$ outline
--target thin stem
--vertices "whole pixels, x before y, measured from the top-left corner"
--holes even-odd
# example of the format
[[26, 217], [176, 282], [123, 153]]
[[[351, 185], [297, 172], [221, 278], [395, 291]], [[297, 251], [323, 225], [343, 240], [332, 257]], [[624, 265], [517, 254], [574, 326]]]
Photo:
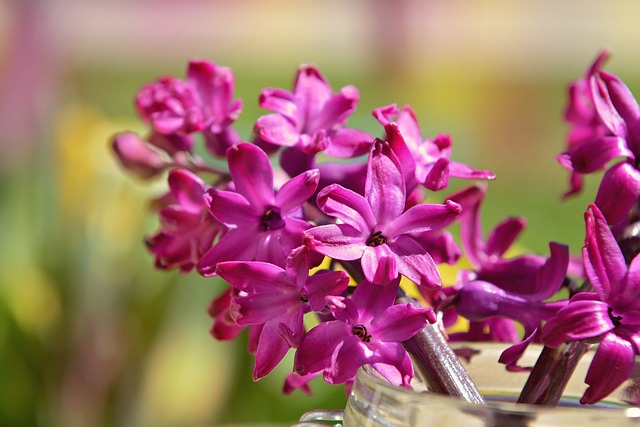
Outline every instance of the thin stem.
[[[404, 347], [410, 354], [414, 363], [414, 368], [417, 374], [431, 392], [453, 396], [468, 402], [482, 404], [484, 400], [465, 368], [461, 364], [437, 324], [429, 324], [409, 340], [403, 342]], [[398, 298], [398, 303], [414, 303], [416, 302], [405, 296]]]
[[590, 346], [581, 342], [571, 342], [557, 348], [544, 347], [524, 387], [518, 400], [518, 403], [525, 403], [549, 406], [556, 406], [559, 402], [565, 389], [581, 358]]

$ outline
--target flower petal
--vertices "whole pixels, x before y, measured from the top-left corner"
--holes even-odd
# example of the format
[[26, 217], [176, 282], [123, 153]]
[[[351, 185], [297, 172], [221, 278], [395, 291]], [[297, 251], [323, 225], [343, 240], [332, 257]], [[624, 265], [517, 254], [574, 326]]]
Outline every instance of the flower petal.
[[385, 243], [375, 247], [366, 247], [362, 255], [361, 264], [364, 275], [369, 282], [381, 285], [385, 285], [398, 277], [398, 270], [394, 254]]
[[599, 343], [598, 348], [587, 373], [585, 381], [589, 386], [580, 401], [581, 404], [594, 404], [608, 395], [630, 376], [633, 369], [635, 358], [635, 352], [631, 343], [627, 340], [613, 333], [607, 333]]
[[209, 211], [214, 218], [228, 227], [258, 225], [263, 212], [250, 204], [245, 197], [238, 193], [230, 191], [219, 190], [211, 188], [207, 192], [204, 199]]
[[369, 332], [375, 339], [384, 342], [401, 342], [409, 339], [426, 326], [428, 321], [432, 323], [436, 321], [435, 315], [432, 309], [424, 307], [423, 308], [415, 307], [411, 304], [397, 304], [389, 307], [382, 313], [377, 316], [370, 324], [371, 328]]
[[203, 196], [205, 189], [204, 182], [198, 176], [191, 172], [183, 169], [174, 169], [169, 172], [168, 179], [168, 184], [172, 194], [181, 206], [191, 212], [200, 212], [204, 205]]
[[305, 336], [295, 354], [294, 369], [298, 374], [304, 375], [321, 371], [330, 366], [332, 356], [338, 345], [341, 345], [342, 341], [352, 335], [350, 326], [341, 321], [331, 321], [321, 323], [310, 330]]
[[427, 204], [415, 205], [391, 222], [386, 231], [387, 238], [391, 239], [392, 237], [407, 233], [417, 233], [434, 230], [438, 230], [445, 227], [453, 222], [462, 211], [462, 207], [458, 203], [448, 200], [443, 204]]
[[480, 216], [480, 208], [487, 190], [487, 185], [483, 183], [468, 187], [451, 196], [450, 200], [459, 203], [462, 207], [462, 214], [459, 216], [461, 240], [466, 253], [471, 262], [474, 266], [480, 266], [486, 258], [484, 251], [484, 247], [482, 227]]
[[518, 218], [512, 217], [504, 220], [493, 229], [487, 238], [487, 239], [484, 251], [489, 257], [494, 256], [502, 257], [511, 246], [526, 226], [526, 220], [523, 218]]
[[284, 117], [277, 114], [268, 114], [258, 118], [254, 127], [254, 130], [257, 135], [264, 140], [272, 144], [289, 147], [296, 145], [300, 138], [300, 134], [294, 125]]
[[291, 288], [295, 289], [295, 285], [288, 277], [283, 269], [275, 265], [269, 263], [256, 261], [227, 261], [218, 264], [216, 272], [217, 274], [236, 288], [250, 294], [270, 292], [285, 292]]
[[324, 379], [331, 384], [341, 384], [352, 380], [355, 376], [358, 368], [363, 365], [368, 363], [368, 359], [372, 357], [373, 353], [361, 339], [353, 335], [346, 339], [343, 344], [337, 352], [333, 355], [330, 367], [324, 370]]
[[405, 185], [400, 166], [397, 156], [393, 152], [389, 144], [378, 139], [374, 143], [369, 158], [365, 188], [365, 196], [378, 223], [384, 226], [400, 216], [403, 212], [406, 200]]
[[583, 257], [586, 274], [603, 301], [607, 301], [610, 296], [616, 294], [615, 289], [626, 275], [627, 267], [622, 253], [619, 246], [611, 232], [603, 215], [596, 205], [591, 204], [585, 213], [586, 231], [585, 246], [583, 250]]
[[595, 203], [602, 212], [610, 225], [614, 225], [620, 222], [626, 218], [630, 211], [636, 204], [640, 195], [640, 172], [632, 164], [625, 162], [620, 162], [608, 169], [603, 176], [595, 201]]
[[358, 194], [337, 184], [333, 184], [322, 190], [318, 195], [317, 200], [317, 204], [320, 210], [329, 216], [336, 217], [362, 234], [368, 234], [372, 231], [376, 224], [376, 218], [373, 213], [370, 206], [365, 198]]
[[290, 123], [295, 124], [298, 116], [298, 108], [295, 97], [291, 92], [282, 89], [274, 88], [266, 88], [260, 93], [259, 102], [260, 107], [277, 113], [287, 119]]
[[306, 235], [313, 239], [310, 243], [315, 250], [324, 255], [340, 260], [356, 260], [361, 258], [365, 249], [368, 247], [365, 243], [366, 238], [359, 232], [351, 226], [344, 224], [330, 224], [328, 225], [315, 227], [306, 231]]
[[271, 207], [274, 202], [274, 185], [273, 170], [270, 162], [266, 154], [258, 147], [252, 144], [246, 143], [240, 143], [231, 147], [227, 151], [227, 156], [230, 172], [237, 192], [241, 194], [255, 207], [265, 209]]
[[254, 382], [270, 373], [285, 356], [290, 347], [287, 342], [280, 333], [280, 326], [278, 320], [274, 320], [266, 323], [263, 328], [259, 338], [256, 352], [256, 356], [253, 374]]
[[[562, 309], [543, 326], [542, 333], [542, 341], [548, 346], [554, 348], [559, 346], [566, 341], [574, 341], [593, 338], [597, 337], [613, 329], [614, 326], [609, 315], [609, 308], [606, 303], [596, 300], [576, 300], [574, 296], [567, 306]], [[583, 293], [582, 298], [585, 298], [589, 296], [596, 297], [594, 293]]]
[[331, 157], [340, 158], [351, 158], [364, 155], [368, 153], [374, 139], [375, 138], [368, 133], [360, 130], [349, 128], [340, 128], [331, 133], [331, 143], [324, 151], [325, 154]]
[[315, 116], [308, 117], [309, 122], [306, 125], [311, 129], [330, 129], [337, 125], [342, 124], [347, 118], [351, 114], [355, 111], [359, 98], [359, 92], [356, 87], [350, 85], [342, 88], [339, 93], [331, 97], [324, 104], [321, 111]]
[[256, 254], [255, 235], [257, 231], [250, 228], [240, 228], [232, 230], [223, 235], [217, 243], [203, 255], [201, 259], [198, 261], [197, 268], [200, 274], [206, 277], [214, 276], [216, 273], [216, 267], [219, 262], [234, 260], [239, 261], [249, 261], [254, 259]]
[[319, 180], [320, 175], [318, 169], [313, 169], [295, 177], [285, 183], [276, 194], [275, 203], [281, 210], [281, 214], [284, 216], [295, 210], [300, 208], [302, 204], [310, 198], [316, 190]]
[[410, 237], [405, 235], [396, 238], [392, 241], [388, 243], [391, 249], [396, 255], [396, 261], [399, 273], [406, 277], [417, 285], [432, 289], [440, 288], [442, 284], [440, 275], [433, 259], [430, 254], [425, 252], [422, 246]]

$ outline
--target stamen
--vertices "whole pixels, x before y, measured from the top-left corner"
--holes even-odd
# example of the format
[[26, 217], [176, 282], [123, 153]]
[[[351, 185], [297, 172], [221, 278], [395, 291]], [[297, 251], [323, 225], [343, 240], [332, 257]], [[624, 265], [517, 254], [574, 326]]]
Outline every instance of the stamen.
[[614, 316], [612, 313], [612, 308], [610, 307], [608, 311], [609, 316], [612, 321], [612, 322], [616, 328], [617, 327], [620, 326], [622, 322], [622, 316]]
[[362, 341], [367, 343], [370, 342], [372, 337], [367, 333], [367, 329], [364, 325], [358, 324], [359, 325], [354, 325], [352, 328], [352, 334], [359, 337]]
[[279, 209], [276, 207], [271, 207], [266, 210], [261, 219], [261, 224], [264, 230], [264, 231], [275, 230], [285, 227], [285, 222], [281, 217]]
[[386, 237], [384, 236], [383, 235], [381, 231], [376, 231], [370, 235], [366, 242], [366, 245], [374, 247], [379, 246], [386, 243]]

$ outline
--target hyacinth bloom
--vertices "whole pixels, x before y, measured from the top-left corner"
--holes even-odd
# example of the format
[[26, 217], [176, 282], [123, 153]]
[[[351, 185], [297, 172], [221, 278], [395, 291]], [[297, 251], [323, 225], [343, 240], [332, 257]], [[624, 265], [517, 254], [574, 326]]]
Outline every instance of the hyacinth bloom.
[[407, 304], [394, 304], [399, 285], [399, 280], [395, 280], [387, 286], [380, 286], [364, 281], [357, 286], [351, 298], [337, 296], [325, 298], [335, 320], [321, 323], [309, 331], [303, 340], [295, 355], [295, 371], [302, 376], [322, 372], [326, 381], [333, 384], [346, 383], [354, 379], [358, 367], [368, 363], [392, 384], [408, 387], [413, 376], [413, 368], [409, 357], [401, 342], [409, 339], [426, 326], [427, 322], [435, 322], [435, 316], [431, 308], [420, 308]]
[[255, 125], [255, 131], [263, 140], [272, 144], [288, 147], [296, 147], [308, 155], [314, 155], [321, 151], [332, 157], [347, 158], [366, 154], [373, 139], [368, 133], [344, 127], [344, 123], [349, 115], [355, 111], [359, 96], [358, 90], [353, 86], [345, 86], [336, 95], [327, 81], [317, 68], [310, 66], [302, 66], [298, 71], [292, 92], [281, 89], [270, 88], [262, 91], [259, 101], [261, 107], [276, 112], [259, 118]]
[[640, 152], [640, 107], [626, 85], [616, 76], [600, 69], [607, 57], [607, 52], [600, 54], [588, 70], [583, 80], [574, 83], [570, 89], [570, 101], [565, 116], [572, 126], [569, 138], [568, 150], [558, 156], [559, 163], [572, 171], [570, 188], [566, 195], [574, 194], [580, 191], [582, 186], [582, 175], [606, 168], [607, 164], [615, 158], [624, 158], [624, 160], [607, 169], [601, 183], [595, 202], [607, 219], [610, 224], [616, 224], [623, 220], [640, 195], [640, 175], [635, 162]]
[[168, 181], [170, 191], [168, 199], [173, 201], [159, 210], [160, 231], [146, 238], [145, 242], [150, 252], [156, 256], [156, 267], [163, 269], [178, 268], [183, 272], [188, 272], [193, 268], [204, 253], [209, 250], [215, 237], [223, 231], [223, 227], [209, 213], [203, 199], [206, 189], [204, 182], [196, 175], [186, 170], [176, 169], [169, 172]]
[[343, 294], [349, 283], [349, 277], [342, 271], [319, 272], [309, 278], [307, 268], [298, 272], [299, 263], [286, 269], [264, 262], [251, 262], [231, 261], [217, 264], [217, 274], [231, 284], [234, 288], [243, 293], [231, 298], [230, 316], [239, 326], [254, 325], [263, 325], [258, 339], [253, 379], [257, 380], [268, 374], [282, 359], [290, 347], [298, 347], [304, 334], [303, 315], [310, 311], [322, 311], [325, 307], [325, 297]]
[[136, 107], [141, 118], [153, 128], [149, 141], [173, 155], [176, 151], [191, 151], [193, 146], [193, 132], [203, 132], [207, 147], [213, 155], [223, 156], [228, 147], [239, 141], [238, 135], [230, 126], [237, 118], [242, 108], [241, 100], [232, 100], [234, 85], [233, 74], [229, 68], [218, 66], [209, 61], [189, 61], [186, 81], [170, 76], [161, 77], [157, 81], [144, 85], [136, 96]]
[[328, 186], [318, 194], [317, 205], [322, 212], [338, 219], [339, 223], [320, 226], [308, 230], [306, 234], [312, 238], [312, 244], [315, 250], [334, 259], [350, 261], [360, 260], [365, 277], [372, 283], [383, 284], [395, 279], [400, 274], [421, 286], [435, 288], [441, 285], [440, 277], [433, 260], [418, 240], [419, 232], [440, 229], [451, 223], [462, 210], [457, 203], [449, 201], [441, 205], [416, 205], [404, 211], [406, 200], [405, 186], [399, 161], [387, 142], [378, 139], [374, 143], [369, 159], [364, 196], [336, 184]]
[[542, 330], [542, 340], [547, 346], [558, 347], [567, 341], [585, 340], [589, 342], [600, 341], [597, 350], [586, 376], [585, 381], [589, 386], [581, 400], [582, 404], [592, 404], [605, 397], [631, 375], [636, 355], [640, 353], [640, 256], [636, 256], [627, 268], [624, 257], [615, 239], [608, 226], [605, 218], [596, 205], [592, 204], [585, 213], [586, 231], [585, 245], [583, 249], [583, 258], [587, 276], [596, 292], [581, 292], [572, 297], [567, 306], [548, 321]]
[[205, 196], [205, 202], [213, 217], [229, 228], [228, 232], [203, 256], [198, 264], [198, 270], [205, 276], [215, 275], [217, 263], [224, 261], [265, 261], [281, 266], [291, 251], [302, 243], [303, 232], [311, 226], [302, 219], [302, 205], [315, 191], [318, 183], [319, 175], [317, 170], [308, 171], [288, 181], [274, 194], [274, 177], [272, 167], [266, 154], [257, 146], [247, 143], [239, 143], [229, 148], [226, 154], [235, 191], [209, 189]]
[[399, 110], [395, 104], [375, 109], [372, 114], [383, 126], [392, 122], [396, 123], [403, 137], [390, 141], [393, 149], [397, 154], [405, 171], [405, 177], [408, 187], [412, 189], [412, 184], [416, 181], [428, 189], [435, 191], [441, 190], [447, 187], [450, 176], [465, 179], [495, 179], [495, 175], [491, 171], [476, 170], [464, 164], [451, 161], [451, 139], [449, 135], [441, 134], [432, 139], [423, 139], [421, 130], [413, 110], [408, 105]]

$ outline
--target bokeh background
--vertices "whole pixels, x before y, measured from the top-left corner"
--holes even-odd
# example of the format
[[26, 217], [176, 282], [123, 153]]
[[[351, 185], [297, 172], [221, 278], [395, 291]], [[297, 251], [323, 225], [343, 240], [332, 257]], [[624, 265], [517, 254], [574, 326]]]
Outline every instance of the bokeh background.
[[281, 383], [289, 365], [256, 384], [251, 381], [252, 358], [246, 355], [246, 339], [222, 344], [209, 337], [208, 302], [223, 289], [216, 280], [155, 271], [141, 240], [157, 227], [147, 201], [163, 191], [163, 183], [141, 183], [119, 170], [109, 149], [109, 137], [121, 129], [143, 130], [134, 113], [132, 100], [139, 86], [165, 73], [183, 77], [188, 58], [204, 58], [235, 69], [237, 94], [246, 104], [237, 126], [248, 139], [254, 120], [262, 113], [256, 102], [261, 87], [290, 87], [299, 63], [315, 63], [336, 89], [351, 83], [360, 88], [361, 102], [350, 124], [376, 134], [382, 131], [370, 114], [372, 108], [393, 103], [412, 105], [427, 137], [443, 131], [454, 136], [453, 159], [497, 173], [485, 204], [484, 219], [486, 229], [506, 215], [526, 215], [530, 225], [519, 243], [523, 249], [546, 253], [549, 240], [567, 243], [576, 254], [582, 244], [583, 212], [594, 193], [598, 178], [588, 180], [584, 195], [561, 203], [560, 195], [567, 187], [567, 174], [554, 160], [563, 147], [567, 128], [562, 120], [568, 82], [579, 77], [602, 48], [614, 53], [607, 68], [622, 77], [635, 92], [640, 91], [640, 55], [638, 51], [640, 1], [552, 0], [393, 0], [1, 0], [0, 13], [0, 426], [211, 426], [268, 423], [287, 426], [310, 408], [343, 408], [345, 399], [342, 388], [313, 383], [314, 395], [281, 396]]

